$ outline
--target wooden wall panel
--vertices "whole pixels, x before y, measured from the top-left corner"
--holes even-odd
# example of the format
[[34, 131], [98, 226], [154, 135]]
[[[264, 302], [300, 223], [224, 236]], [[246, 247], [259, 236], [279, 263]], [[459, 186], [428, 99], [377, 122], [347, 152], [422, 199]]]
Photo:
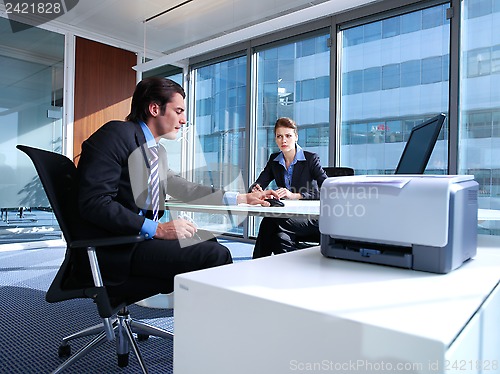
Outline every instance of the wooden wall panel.
[[129, 114], [131, 97], [136, 86], [136, 74], [132, 67], [136, 65], [137, 59], [135, 53], [82, 38], [77, 37], [76, 42], [75, 71], [74, 123], [74, 159], [77, 163], [81, 150], [81, 143], [106, 122], [117, 119], [122, 120]]

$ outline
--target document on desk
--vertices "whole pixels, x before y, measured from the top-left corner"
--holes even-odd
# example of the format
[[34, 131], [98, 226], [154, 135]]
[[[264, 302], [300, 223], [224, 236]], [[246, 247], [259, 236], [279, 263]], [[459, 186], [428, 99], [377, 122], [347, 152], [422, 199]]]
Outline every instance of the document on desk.
[[331, 183], [336, 184], [348, 185], [369, 186], [383, 186], [399, 188], [400, 189], [404, 187], [412, 179], [409, 177], [404, 178], [391, 176], [390, 177], [376, 176], [352, 176], [354, 177], [347, 176], [349, 177], [336, 178], [331, 181]]
[[350, 176], [333, 178], [329, 178], [329, 183], [335, 185], [351, 186], [368, 187], [372, 186], [383, 187], [392, 187], [400, 189], [404, 188], [409, 182], [415, 179], [425, 179], [432, 183], [432, 180], [440, 180], [447, 179], [456, 183], [462, 181], [469, 180], [471, 176], [463, 175], [358, 175], [356, 176]]
[[284, 207], [264, 207], [260, 205], [239, 204], [237, 205], [211, 205], [191, 204], [179, 202], [167, 202], [166, 207], [171, 211], [182, 211], [208, 213], [228, 214], [240, 215], [244, 220], [245, 216], [251, 215], [280, 217], [295, 216], [310, 217], [315, 218], [319, 217], [320, 204], [320, 200], [286, 200]]

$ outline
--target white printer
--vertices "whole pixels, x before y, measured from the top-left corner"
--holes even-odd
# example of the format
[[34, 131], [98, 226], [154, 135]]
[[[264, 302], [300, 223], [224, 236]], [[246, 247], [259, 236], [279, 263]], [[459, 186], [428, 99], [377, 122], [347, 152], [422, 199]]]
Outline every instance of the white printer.
[[319, 228], [321, 233], [321, 251], [323, 256], [406, 268], [437, 273], [447, 273], [461, 266], [463, 262], [475, 256], [477, 247], [478, 183], [469, 175], [368, 175], [331, 178], [326, 179], [321, 188]]

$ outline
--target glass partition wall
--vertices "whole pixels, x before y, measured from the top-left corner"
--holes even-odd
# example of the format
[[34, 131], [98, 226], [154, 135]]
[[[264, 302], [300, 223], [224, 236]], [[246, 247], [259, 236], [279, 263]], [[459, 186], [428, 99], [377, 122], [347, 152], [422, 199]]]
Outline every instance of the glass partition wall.
[[[187, 127], [193, 142], [193, 160], [191, 174], [194, 181], [209, 186], [215, 189], [224, 189], [228, 191], [246, 192], [246, 186], [244, 182], [244, 174], [248, 169], [245, 164], [246, 144], [247, 87], [246, 83], [247, 69], [247, 61], [245, 56], [238, 56], [207, 65], [194, 69], [191, 75], [194, 89], [192, 112], [193, 123]], [[199, 225], [216, 232], [224, 232], [242, 235], [244, 218], [238, 217], [229, 217], [218, 214], [196, 214], [196, 220]]]
[[274, 126], [277, 119], [281, 117], [290, 117], [296, 122], [299, 131], [298, 144], [307, 151], [318, 153], [324, 166], [328, 166], [329, 127], [330, 65], [329, 29], [319, 35], [305, 38], [275, 47], [260, 49], [255, 52], [254, 57], [256, 64], [255, 74], [257, 91], [256, 96], [256, 115], [254, 124], [257, 134], [254, 146], [256, 151], [255, 164], [250, 180], [253, 182], [265, 165], [271, 153], [279, 151], [274, 139]]
[[0, 18], [0, 112], [0, 187], [0, 206], [1, 210], [0, 231], [0, 243], [6, 243], [61, 238], [57, 222], [54, 218], [49, 204], [31, 162], [26, 155], [16, 149], [16, 144], [26, 144], [56, 152], [62, 153], [63, 123], [63, 103], [64, 35], [32, 27], [13, 33], [9, 19]]
[[[196, 92], [195, 127], [203, 128], [204, 151], [207, 160], [196, 165], [213, 165], [198, 174], [197, 180], [215, 185], [213, 178], [220, 181], [233, 178], [220, 166], [228, 164], [224, 158], [230, 155], [232, 168], [243, 174], [243, 179], [253, 183], [275, 148], [273, 126], [279, 116], [290, 116], [299, 124], [299, 144], [306, 149], [319, 153], [323, 165], [351, 166], [359, 174], [393, 174], [412, 128], [439, 113], [447, 113], [447, 119], [440, 134], [426, 171], [431, 174], [473, 174], [480, 185], [479, 207], [498, 209], [500, 177], [497, 153], [500, 130], [500, 97], [497, 88], [500, 82], [500, 34], [498, 28], [500, 17], [500, 6], [494, 0], [404, 1], [396, 8], [390, 8], [389, 2], [383, 2], [331, 17], [329, 27], [321, 26], [304, 31], [290, 31], [286, 37], [283, 32], [248, 43], [239, 57], [223, 63], [250, 66], [246, 79], [240, 74], [239, 89], [232, 94], [236, 102], [245, 95], [247, 105], [237, 117], [240, 121], [235, 126], [227, 98], [221, 106], [216, 80], [208, 77], [217, 75], [218, 63], [206, 65], [206, 73], [198, 67], [189, 87]], [[498, 234], [500, 229], [490, 222], [480, 227], [481, 232]], [[249, 236], [255, 235], [255, 226], [250, 226]], [[197, 65], [204, 65], [202, 56], [197, 58]], [[237, 130], [239, 141], [231, 140]], [[212, 51], [206, 61], [215, 59]], [[223, 119], [219, 109], [225, 106]], [[244, 164], [245, 156], [249, 159], [248, 166]]]
[[[271, 154], [279, 151], [275, 141], [274, 126], [277, 119], [281, 117], [289, 117], [296, 122], [298, 129], [298, 144], [305, 150], [317, 153], [323, 166], [329, 166], [329, 134], [330, 64], [329, 29], [314, 34], [303, 36], [293, 41], [289, 41], [273, 47], [257, 48], [253, 56], [256, 68], [253, 74], [256, 88], [255, 115], [252, 125], [256, 132], [256, 136], [250, 147], [254, 148], [253, 166], [250, 170], [249, 184], [253, 183], [264, 168]], [[250, 223], [249, 232], [251, 236], [256, 236], [261, 219], [255, 217]], [[277, 188], [273, 181], [268, 188]]]
[[[393, 174], [411, 128], [441, 111], [449, 115], [431, 158], [427, 172], [437, 174], [449, 173], [472, 174], [480, 185], [479, 204], [481, 208], [499, 209], [500, 169], [498, 154], [500, 133], [500, 31], [500, 7], [497, 0], [402, 0], [398, 2], [382, 1], [262, 37], [191, 59], [187, 69], [188, 113], [190, 122], [178, 142], [169, 146], [178, 154], [170, 158], [173, 168], [194, 181], [242, 193], [257, 177], [275, 146], [272, 127], [279, 116], [290, 116], [299, 124], [299, 144], [304, 148], [318, 153], [324, 166], [351, 166], [360, 174]], [[45, 226], [54, 231], [56, 223], [50, 215], [50, 209], [27, 158], [14, 148], [16, 144], [25, 142], [61, 152], [63, 128], [62, 117], [64, 36], [37, 28], [32, 28], [13, 34], [6, 19], [0, 19], [0, 58], [2, 62], [0, 101], [0, 124], [4, 130], [0, 134], [0, 201], [2, 230], [8, 225]], [[200, 225], [240, 236], [255, 236], [254, 224], [249, 230], [246, 220], [232, 221], [228, 216], [196, 217]], [[500, 234], [499, 225], [490, 222], [480, 225], [480, 232]], [[12, 233], [3, 230], [0, 237], [4, 238]]]

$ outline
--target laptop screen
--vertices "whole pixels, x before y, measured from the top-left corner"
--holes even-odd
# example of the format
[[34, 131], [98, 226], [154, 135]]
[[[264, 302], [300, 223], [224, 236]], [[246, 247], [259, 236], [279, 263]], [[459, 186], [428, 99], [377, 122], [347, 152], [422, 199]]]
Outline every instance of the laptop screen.
[[414, 127], [411, 132], [396, 169], [395, 174], [423, 174], [431, 155], [446, 116], [444, 114], [440, 114]]

